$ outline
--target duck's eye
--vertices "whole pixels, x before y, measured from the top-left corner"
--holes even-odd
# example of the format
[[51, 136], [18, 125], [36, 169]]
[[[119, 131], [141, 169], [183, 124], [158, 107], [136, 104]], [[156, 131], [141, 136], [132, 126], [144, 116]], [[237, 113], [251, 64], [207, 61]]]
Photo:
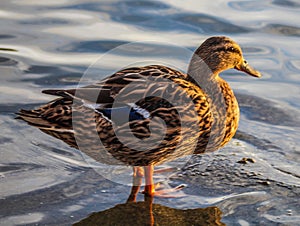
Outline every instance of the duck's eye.
[[245, 65], [248, 64], [248, 63], [245, 59], [244, 62]]
[[236, 51], [235, 50], [235, 48], [233, 47], [229, 47], [229, 49], [228, 50], [232, 52]]

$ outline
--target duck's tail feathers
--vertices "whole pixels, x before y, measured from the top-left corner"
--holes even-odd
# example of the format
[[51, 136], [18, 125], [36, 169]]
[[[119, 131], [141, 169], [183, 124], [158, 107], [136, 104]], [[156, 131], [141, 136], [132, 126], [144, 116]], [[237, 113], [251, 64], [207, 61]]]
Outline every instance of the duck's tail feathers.
[[41, 129], [49, 129], [53, 127], [53, 125], [49, 122], [41, 117], [38, 111], [34, 110], [26, 110], [22, 109], [17, 113], [15, 114], [17, 115], [16, 119], [18, 119], [22, 120], [26, 122], [30, 125], [37, 127]]

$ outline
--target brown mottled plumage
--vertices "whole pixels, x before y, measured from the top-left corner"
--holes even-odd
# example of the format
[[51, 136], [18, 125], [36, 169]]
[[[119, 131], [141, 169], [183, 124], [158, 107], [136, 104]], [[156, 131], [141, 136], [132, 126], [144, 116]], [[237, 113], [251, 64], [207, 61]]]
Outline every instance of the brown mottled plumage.
[[[233, 92], [229, 86], [218, 74], [223, 71], [232, 68], [245, 72], [256, 77], [260, 77], [260, 73], [251, 68], [243, 58], [241, 49], [238, 44], [226, 37], [210, 37], [195, 52], [191, 60], [187, 74], [161, 65], [153, 65], [142, 67], [128, 68], [117, 72], [106, 79], [98, 83], [77, 89], [63, 90], [45, 90], [44, 93], [61, 97], [35, 110], [22, 110], [18, 113], [20, 118], [48, 134], [64, 141], [71, 146], [79, 149], [96, 160], [110, 164], [125, 164], [135, 166], [145, 166], [146, 187], [145, 193], [152, 195], [154, 191], [152, 176], [154, 165], [185, 155], [202, 153], [206, 151], [215, 151], [227, 143], [234, 135], [238, 127], [239, 113], [238, 104]], [[134, 116], [129, 121], [119, 116], [114, 118], [112, 114], [106, 112], [121, 112], [122, 108]], [[163, 125], [160, 119], [164, 121]]]

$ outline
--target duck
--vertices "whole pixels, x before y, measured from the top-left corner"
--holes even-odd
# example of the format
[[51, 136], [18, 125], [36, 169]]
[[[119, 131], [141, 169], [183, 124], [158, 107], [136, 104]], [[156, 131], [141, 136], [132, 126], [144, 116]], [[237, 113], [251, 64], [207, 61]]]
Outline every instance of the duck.
[[153, 180], [154, 167], [165, 162], [184, 156], [215, 151], [227, 144], [237, 131], [239, 119], [239, 106], [234, 94], [228, 83], [220, 76], [221, 72], [230, 69], [235, 69], [257, 78], [261, 77], [261, 73], [250, 66], [243, 56], [241, 47], [229, 37], [221, 36], [215, 36], [207, 39], [196, 49], [192, 56], [186, 73], [179, 70], [162, 65], [149, 65], [122, 69], [100, 81], [87, 86], [70, 89], [42, 90], [45, 94], [57, 96], [55, 99], [35, 109], [27, 110], [21, 109], [18, 113], [18, 118], [39, 129], [45, 133], [63, 141], [72, 147], [78, 149], [95, 160], [107, 164], [111, 164], [133, 166], [133, 171], [134, 196], [141, 183], [141, 178], [145, 178], [144, 194], [148, 196], [160, 195]]

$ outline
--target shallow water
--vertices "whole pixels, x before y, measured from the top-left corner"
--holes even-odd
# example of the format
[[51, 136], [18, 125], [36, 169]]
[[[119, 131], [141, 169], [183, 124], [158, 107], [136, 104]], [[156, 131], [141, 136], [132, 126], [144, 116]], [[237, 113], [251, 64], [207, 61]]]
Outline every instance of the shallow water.
[[[206, 207], [217, 207], [221, 212], [221, 222], [231, 225], [300, 225], [300, 160], [299, 151], [300, 120], [300, 38], [299, 15], [300, 5], [296, 0], [240, 1], [181, 1], [177, 0], [157, 1], [105, 1], [59, 0], [47, 1], [26, 0], [22, 1], [0, 1], [0, 38], [0, 154], [0, 202], [1, 225], [69, 225], [79, 221], [93, 213], [113, 209], [116, 205], [125, 203], [131, 187], [107, 179], [105, 166], [93, 169], [88, 166], [79, 152], [33, 128], [14, 119], [14, 112], [21, 108], [31, 108], [51, 100], [51, 96], [40, 94], [43, 89], [74, 87], [79, 82], [87, 68], [101, 56], [116, 47], [133, 42], [148, 42], [132, 49], [120, 48], [105, 55], [99, 63], [88, 69], [91, 74], [82, 83], [90, 83], [112, 71], [130, 64], [146, 62], [165, 62], [184, 69], [188, 62], [188, 50], [193, 51], [206, 38], [213, 35], [226, 35], [237, 41], [243, 48], [245, 56], [250, 63], [262, 72], [263, 78], [255, 79], [231, 70], [223, 74], [234, 90], [239, 101], [242, 113], [238, 133], [231, 143], [218, 152], [201, 156], [193, 156], [184, 167], [185, 160], [178, 160], [165, 166], [181, 166], [171, 172], [157, 176], [156, 180], [172, 187], [183, 183], [188, 185], [180, 193], [186, 195], [180, 198], [155, 198], [154, 203], [164, 207], [163, 218], [174, 217], [175, 212], [169, 211], [169, 207], [179, 210], [191, 209], [199, 211]], [[254, 159], [246, 164], [239, 163], [242, 158]], [[143, 195], [138, 195], [138, 201], [143, 200]], [[128, 178], [122, 178], [118, 178], [128, 182]]]

